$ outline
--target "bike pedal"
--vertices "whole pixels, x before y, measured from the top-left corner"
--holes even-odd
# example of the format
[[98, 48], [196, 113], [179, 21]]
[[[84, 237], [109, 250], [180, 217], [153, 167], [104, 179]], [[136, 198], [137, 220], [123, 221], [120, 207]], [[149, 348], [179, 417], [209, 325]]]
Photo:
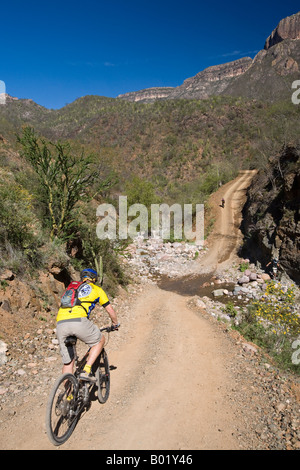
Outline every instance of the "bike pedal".
[[84, 377], [80, 377], [79, 375], [79, 380], [86, 382], [95, 383], [96, 383], [96, 378], [92, 376], [90, 377], [88, 376]]

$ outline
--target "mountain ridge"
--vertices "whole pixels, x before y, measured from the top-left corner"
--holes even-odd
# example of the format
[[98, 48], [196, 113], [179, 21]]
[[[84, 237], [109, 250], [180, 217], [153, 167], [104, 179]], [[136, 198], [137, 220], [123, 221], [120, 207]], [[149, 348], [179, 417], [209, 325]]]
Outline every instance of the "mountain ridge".
[[[300, 65], [300, 11], [281, 20], [266, 40], [264, 48], [259, 51], [254, 58], [244, 57], [228, 62], [216, 65], [212, 65], [199, 72], [194, 76], [186, 78], [182, 84], [176, 87], [152, 87], [117, 95], [117, 98], [106, 98], [109, 99], [118, 99], [131, 102], [152, 103], [157, 100], [188, 99], [207, 99], [213, 96], [224, 95], [272, 102], [282, 100], [290, 99], [292, 92], [291, 86], [294, 80], [299, 79]], [[6, 94], [6, 102], [16, 101], [31, 102], [44, 109], [44, 107], [34, 103], [32, 99], [24, 98], [20, 99]], [[273, 81], [270, 88], [267, 83], [269, 80]], [[67, 105], [59, 109], [65, 109]], [[53, 110], [46, 108], [49, 112]]]
[[[187, 78], [179, 87], [155, 87], [119, 95], [118, 98], [134, 102], [152, 102], [159, 99], [206, 99], [210, 96], [217, 95], [243, 96], [248, 98], [274, 101], [279, 93], [286, 99], [290, 94], [291, 82], [288, 87], [284, 77], [297, 78], [300, 68], [300, 11], [292, 16], [282, 19], [267, 39], [264, 47], [253, 59], [246, 57], [222, 64], [211, 66], [198, 73], [193, 77]], [[263, 76], [272, 78], [274, 92], [266, 91], [265, 80], [261, 80]]]

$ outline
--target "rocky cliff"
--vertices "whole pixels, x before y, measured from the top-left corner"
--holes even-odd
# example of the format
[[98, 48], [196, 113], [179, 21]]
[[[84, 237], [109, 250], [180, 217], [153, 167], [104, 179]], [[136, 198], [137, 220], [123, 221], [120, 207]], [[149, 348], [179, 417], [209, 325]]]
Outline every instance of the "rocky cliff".
[[300, 63], [300, 40], [295, 40], [287, 39], [266, 50], [261, 50], [255, 57], [251, 66], [247, 71], [228, 84], [224, 94], [232, 96], [240, 96], [252, 99], [257, 99], [272, 102], [283, 100], [290, 100], [292, 93], [292, 85], [293, 81], [299, 79]]
[[265, 44], [264, 49], [268, 49], [273, 46], [286, 39], [300, 39], [300, 12], [296, 13], [296, 14], [281, 20], [276, 28], [267, 39]]
[[273, 101], [280, 99], [289, 99], [291, 95], [291, 85], [293, 81], [299, 78], [300, 62], [300, 12], [282, 20], [266, 41], [264, 49], [260, 51], [253, 60], [249, 56], [227, 63], [209, 67], [193, 77], [186, 79], [182, 85], [174, 88], [168, 87], [152, 88], [135, 92], [126, 93], [117, 97], [130, 101], [152, 102], [158, 99], [205, 99], [213, 95], [225, 95], [236, 96]]
[[151, 88], [142, 90], [135, 92], [129, 92], [125, 94], [117, 96], [119, 97], [117, 98], [121, 98], [131, 102], [149, 102], [154, 101], [158, 99], [168, 98], [174, 89], [175, 88], [169, 87], [153, 87], [155, 88]]
[[259, 261], [264, 268], [274, 255], [279, 258], [280, 265], [291, 279], [300, 284], [300, 274], [299, 270], [300, 260], [300, 209], [299, 205], [300, 197], [300, 147], [287, 147], [282, 154], [271, 161], [268, 171], [260, 171], [254, 179], [248, 191], [248, 197], [243, 212], [243, 223], [242, 228], [245, 239], [243, 250], [244, 254], [251, 255], [252, 261]]
[[191, 99], [205, 99], [212, 95], [222, 94], [230, 83], [237, 77], [245, 73], [252, 64], [252, 60], [249, 56], [238, 60], [223, 64], [209, 67], [203, 71], [199, 72], [196, 76], [186, 79], [182, 85], [178, 87], [168, 87], [152, 88], [124, 94], [117, 97], [123, 99], [130, 101], [137, 101], [150, 102], [159, 99], [178, 99], [182, 98]]
[[169, 95], [169, 99], [188, 98], [192, 97], [195, 99], [205, 99], [212, 95], [224, 94], [229, 84], [233, 82], [238, 77], [246, 72], [252, 64], [252, 60], [249, 56], [241, 59], [227, 63], [210, 67], [199, 73], [195, 76], [184, 81], [182, 85], [174, 89]]

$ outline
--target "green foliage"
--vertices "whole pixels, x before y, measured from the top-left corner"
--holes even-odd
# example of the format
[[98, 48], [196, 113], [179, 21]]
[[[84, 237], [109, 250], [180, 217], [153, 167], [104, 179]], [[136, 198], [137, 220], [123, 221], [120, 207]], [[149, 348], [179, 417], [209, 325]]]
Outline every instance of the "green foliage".
[[1, 266], [12, 269], [16, 272], [22, 273], [28, 269], [40, 267], [43, 262], [43, 254], [39, 249], [42, 243], [42, 235], [40, 223], [36, 216], [32, 195], [26, 189], [16, 182], [12, 174], [2, 170], [0, 174], [0, 244]]
[[[111, 296], [116, 294], [118, 285], [127, 286], [129, 279], [120, 262], [118, 250], [118, 241], [112, 241], [108, 239], [101, 240], [97, 237], [96, 230], [96, 210], [91, 204], [87, 204], [80, 214], [72, 233], [73, 239], [78, 244], [80, 248], [75, 255], [70, 257], [70, 261], [74, 268], [79, 271], [87, 266], [97, 270], [99, 277], [99, 282], [101, 282], [100, 276], [102, 273], [103, 288], [108, 290]], [[69, 242], [73, 241], [70, 237]]]
[[127, 200], [128, 206], [132, 205], [137, 203], [142, 204], [150, 210], [151, 204], [159, 203], [159, 199], [155, 192], [154, 187], [152, 183], [143, 179], [138, 176], [134, 176], [130, 181], [126, 183], [125, 190], [127, 196]]
[[295, 305], [295, 291], [293, 286], [286, 289], [278, 282], [271, 281], [267, 286], [264, 296], [259, 300], [255, 300], [249, 305], [247, 310], [237, 328], [246, 338], [261, 347], [282, 367], [290, 370], [300, 375], [300, 365], [292, 364], [292, 357], [293, 351], [292, 347], [293, 341], [299, 337], [300, 333], [300, 318]]
[[48, 142], [44, 139], [39, 139], [32, 128], [26, 127], [23, 131], [23, 135], [17, 139], [22, 147], [22, 154], [31, 165], [33, 169], [38, 175], [46, 198], [47, 208], [47, 213], [50, 225], [50, 238], [59, 237], [63, 238], [73, 222], [74, 214], [74, 208], [78, 201], [87, 196], [89, 187], [95, 175], [89, 171], [92, 162], [91, 157], [85, 157], [83, 153], [78, 159], [71, 154], [71, 149], [68, 143], [55, 143]]
[[[38, 259], [37, 245], [43, 241], [48, 248], [48, 231], [55, 242], [56, 237], [73, 240], [80, 229], [80, 236], [85, 245], [82, 257], [71, 259], [75, 266], [88, 262], [95, 266], [94, 260], [103, 255], [104, 272], [115, 273], [116, 279], [123, 279], [117, 268], [116, 246], [94, 239], [95, 214], [88, 220], [84, 219], [88, 199], [94, 196], [107, 200], [113, 173], [115, 182], [119, 178], [116, 194], [128, 194], [128, 204], [143, 203], [148, 209], [151, 204], [163, 201], [169, 203], [205, 203], [212, 191], [236, 176], [240, 169], [263, 167], [268, 163], [269, 154], [291, 139], [297, 139], [300, 108], [289, 103], [271, 104], [224, 96], [212, 97], [206, 100], [159, 100], [150, 104], [128, 102], [124, 100], [92, 96], [85, 96], [59, 110], [48, 110], [28, 100], [13, 101], [0, 108], [1, 133], [10, 144], [0, 143], [0, 154], [2, 165], [14, 171], [14, 177], [9, 183], [13, 185], [2, 198], [5, 206], [1, 212], [0, 244], [1, 254], [5, 251], [4, 246], [13, 247], [14, 262], [21, 267], [24, 259]], [[11, 158], [6, 152], [8, 146], [16, 148], [14, 133], [20, 132], [25, 121], [29, 127], [19, 139], [25, 159]], [[14, 200], [18, 193], [15, 189], [17, 184], [25, 199], [30, 197], [30, 204], [20, 204]], [[51, 245], [58, 257], [66, 246]], [[38, 233], [37, 226], [46, 226], [47, 230]], [[97, 174], [97, 180], [93, 181], [92, 173]], [[32, 128], [44, 138], [38, 138]], [[82, 155], [82, 147], [89, 157]], [[30, 171], [24, 165], [30, 162]]]
[[234, 307], [234, 306], [233, 302], [228, 302], [225, 307], [226, 308], [223, 308], [224, 313], [225, 313], [230, 316], [230, 317], [235, 318], [237, 314], [237, 311]]
[[242, 262], [241, 264], [240, 262], [239, 268], [241, 272], [245, 272], [249, 267], [249, 262]]
[[255, 309], [255, 313], [258, 323], [266, 323], [271, 326], [272, 324], [273, 332], [279, 335], [286, 335], [293, 338], [300, 334], [300, 318], [295, 308], [295, 292], [292, 286], [286, 289], [278, 282], [272, 281], [268, 283], [264, 296], [260, 300], [253, 302], [253, 306]]
[[33, 230], [29, 228], [33, 223], [35, 219], [34, 213], [32, 209], [32, 200], [30, 194], [15, 182], [0, 178], [0, 198], [1, 202], [0, 207], [0, 241], [3, 243], [9, 241], [10, 244], [15, 247], [22, 247], [32, 242], [34, 237]]
[[[96, 236], [96, 215], [94, 207], [89, 206], [90, 199], [108, 190], [114, 179], [108, 171], [100, 171], [100, 164], [91, 157], [85, 157], [83, 152], [79, 157], [72, 153], [69, 143], [54, 143], [38, 137], [32, 128], [26, 127], [18, 141], [21, 147], [23, 159], [21, 171], [12, 173], [0, 168], [0, 240], [1, 266], [9, 267], [16, 273], [20, 272], [30, 274], [35, 268], [45, 266], [51, 260], [68, 269], [71, 260], [77, 270], [89, 264], [104, 272], [104, 284], [112, 294], [118, 284], [126, 285], [127, 280], [111, 241], [100, 241]], [[84, 247], [76, 259], [68, 252], [68, 242], [77, 239]], [[94, 176], [100, 174], [101, 178], [96, 180]]]
[[[87, 152], [99, 152], [99, 143], [101, 147], [101, 158], [107, 171], [114, 170], [119, 174], [121, 185], [131, 179], [132, 173], [153, 182], [155, 177], [163, 173], [169, 182], [178, 180], [182, 183], [196, 179], [215, 164], [227, 166], [227, 182], [230, 171], [248, 167], [254, 154], [253, 149], [262, 132], [268, 128], [266, 117], [270, 105], [255, 103], [240, 98], [224, 97], [212, 97], [206, 100], [159, 100], [151, 104], [126, 102], [125, 100], [93, 96], [85, 96], [59, 110], [46, 110], [32, 103], [25, 101], [10, 103], [4, 108], [0, 108], [0, 116], [3, 120], [2, 132], [11, 137], [11, 122], [16, 130], [24, 124], [23, 116], [28, 115], [26, 122], [44, 136], [54, 142], [59, 138], [63, 141], [72, 140], [72, 147], [84, 145]], [[212, 174], [205, 185], [216, 187]], [[295, 106], [289, 110], [289, 117], [296, 112]], [[222, 176], [219, 181], [225, 182]]]
[[[129, 280], [124, 272], [118, 259], [117, 252], [109, 239], [101, 240], [96, 237], [94, 231], [83, 229], [81, 232], [81, 237], [83, 245], [83, 254], [80, 260], [74, 263], [73, 263], [77, 269], [81, 269], [86, 266], [90, 266], [97, 270], [100, 269], [100, 263], [98, 264], [101, 257], [101, 266], [103, 279], [103, 288], [108, 290], [111, 296], [117, 294], [117, 286], [120, 285], [126, 286]], [[100, 277], [99, 280], [101, 282]]]

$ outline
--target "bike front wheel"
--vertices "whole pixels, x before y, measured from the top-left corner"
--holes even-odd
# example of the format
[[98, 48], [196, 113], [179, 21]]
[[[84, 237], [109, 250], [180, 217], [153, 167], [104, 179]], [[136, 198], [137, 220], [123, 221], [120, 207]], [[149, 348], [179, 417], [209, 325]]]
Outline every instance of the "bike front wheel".
[[103, 349], [97, 361], [97, 367], [95, 375], [97, 382], [97, 389], [98, 387], [97, 393], [98, 401], [101, 403], [105, 403], [109, 397], [110, 389], [110, 370], [109, 366], [108, 357], [106, 351]]
[[49, 396], [46, 414], [46, 429], [49, 440], [55, 445], [60, 445], [67, 441], [67, 440], [71, 435], [75, 427], [78, 420], [78, 414], [76, 408], [78, 389], [78, 382], [74, 375], [69, 373], [66, 373], [59, 377], [55, 383]]

